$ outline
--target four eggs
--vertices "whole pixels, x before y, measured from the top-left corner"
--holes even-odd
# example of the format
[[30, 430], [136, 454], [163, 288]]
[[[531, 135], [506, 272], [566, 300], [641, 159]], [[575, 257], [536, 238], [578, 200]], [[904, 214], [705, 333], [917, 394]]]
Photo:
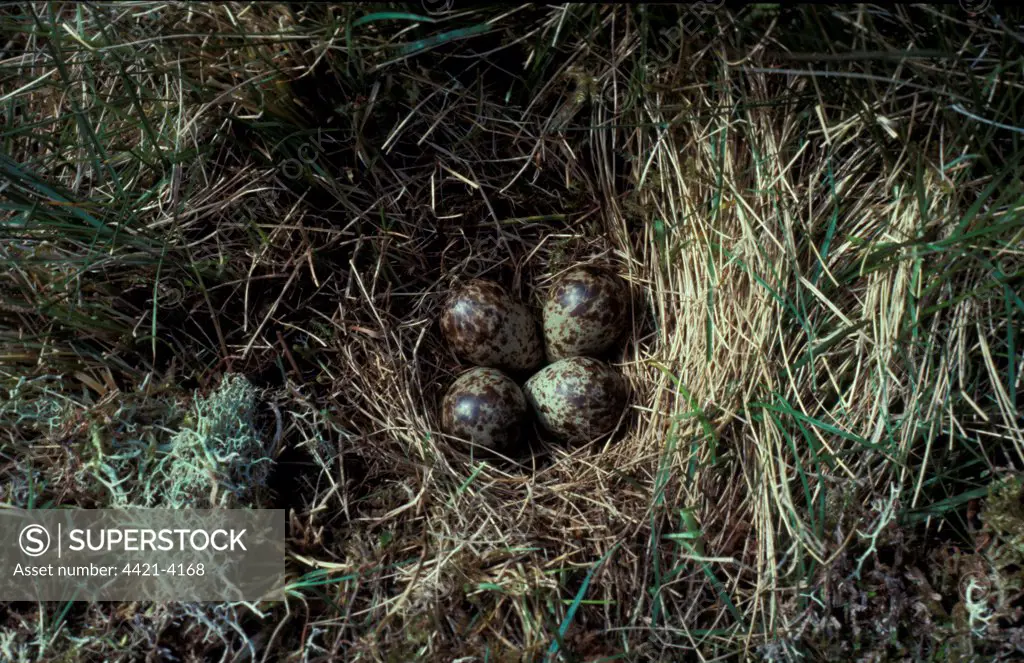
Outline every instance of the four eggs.
[[[529, 309], [496, 283], [481, 279], [472, 280], [457, 289], [444, 304], [440, 322], [443, 335], [456, 354], [478, 366], [458, 376], [442, 399], [441, 422], [444, 432], [479, 447], [502, 451], [518, 440], [531, 408], [542, 428], [554, 436], [571, 443], [583, 443], [613, 430], [627, 402], [627, 385], [621, 374], [593, 356], [608, 351], [623, 333], [628, 321], [628, 291], [619, 277], [597, 267], [579, 267], [564, 274], [550, 290], [543, 311], [543, 342]], [[508, 374], [531, 375], [522, 389]], [[545, 358], [551, 363], [541, 368]]]

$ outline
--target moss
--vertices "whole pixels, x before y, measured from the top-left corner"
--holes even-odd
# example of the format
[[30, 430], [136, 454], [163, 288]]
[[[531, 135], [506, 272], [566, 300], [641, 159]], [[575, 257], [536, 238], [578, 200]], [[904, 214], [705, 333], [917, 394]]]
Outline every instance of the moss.
[[998, 567], [1004, 567], [1014, 564], [1019, 565], [1024, 564], [1024, 481], [1019, 477], [1011, 477], [994, 484], [990, 491], [990, 496], [979, 516], [987, 528], [996, 539], [996, 543], [993, 547], [993, 562]]

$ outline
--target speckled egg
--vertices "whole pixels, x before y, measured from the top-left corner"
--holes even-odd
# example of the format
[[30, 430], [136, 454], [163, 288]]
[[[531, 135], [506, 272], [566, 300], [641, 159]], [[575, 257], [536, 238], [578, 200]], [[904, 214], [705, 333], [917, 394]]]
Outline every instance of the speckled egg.
[[478, 367], [465, 372], [455, 380], [443, 398], [441, 410], [441, 423], [445, 432], [479, 447], [501, 451], [518, 439], [527, 411], [526, 399], [521, 389], [513, 380], [497, 369]]
[[528, 401], [535, 412], [542, 427], [559, 438], [576, 443], [586, 442], [611, 431], [618, 421], [626, 405], [628, 392], [625, 379], [615, 370], [603, 362], [589, 357], [572, 357], [555, 362], [539, 371], [526, 382], [524, 389]]
[[617, 276], [606, 270], [588, 266], [574, 269], [563, 275], [550, 290], [543, 312], [543, 330], [547, 356], [550, 361], [575, 356], [599, 354], [609, 349], [625, 330], [628, 314], [628, 294], [624, 282]]
[[455, 352], [464, 359], [480, 366], [500, 368], [513, 371], [528, 371], [537, 368], [543, 359], [543, 349], [536, 319], [525, 305], [516, 301], [500, 284], [476, 278], [459, 287], [449, 298], [444, 305], [441, 317], [441, 326], [444, 336]]

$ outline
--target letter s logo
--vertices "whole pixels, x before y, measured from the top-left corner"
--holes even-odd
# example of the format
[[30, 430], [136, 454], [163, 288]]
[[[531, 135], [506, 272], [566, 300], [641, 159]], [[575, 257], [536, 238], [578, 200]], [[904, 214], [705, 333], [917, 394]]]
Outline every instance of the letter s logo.
[[19, 545], [22, 551], [27, 555], [33, 557], [37, 557], [43, 554], [49, 549], [51, 542], [49, 533], [43, 526], [36, 524], [32, 524], [23, 528], [19, 536]]

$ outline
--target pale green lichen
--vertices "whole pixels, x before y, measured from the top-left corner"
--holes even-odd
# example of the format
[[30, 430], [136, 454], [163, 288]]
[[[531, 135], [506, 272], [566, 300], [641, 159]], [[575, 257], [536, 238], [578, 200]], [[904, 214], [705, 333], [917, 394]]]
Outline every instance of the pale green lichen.
[[258, 392], [244, 376], [226, 375], [216, 390], [206, 398], [196, 398], [191, 414], [185, 418], [184, 426], [171, 437], [168, 454], [161, 461], [148, 487], [147, 502], [176, 508], [237, 507], [250, 505], [265, 486], [272, 463], [255, 422]]
[[26, 427], [49, 438], [59, 431], [66, 421], [72, 409], [68, 399], [60, 396], [60, 390], [63, 386], [59, 376], [46, 375], [31, 379], [20, 377], [13, 387], [7, 390], [7, 399], [0, 403], [0, 423], [13, 427]]
[[16, 630], [12, 629], [4, 632], [0, 632], [0, 660], [9, 661], [12, 663], [28, 663], [34, 659], [30, 652], [30, 646], [24, 641], [27, 639], [23, 633], [18, 633]]

